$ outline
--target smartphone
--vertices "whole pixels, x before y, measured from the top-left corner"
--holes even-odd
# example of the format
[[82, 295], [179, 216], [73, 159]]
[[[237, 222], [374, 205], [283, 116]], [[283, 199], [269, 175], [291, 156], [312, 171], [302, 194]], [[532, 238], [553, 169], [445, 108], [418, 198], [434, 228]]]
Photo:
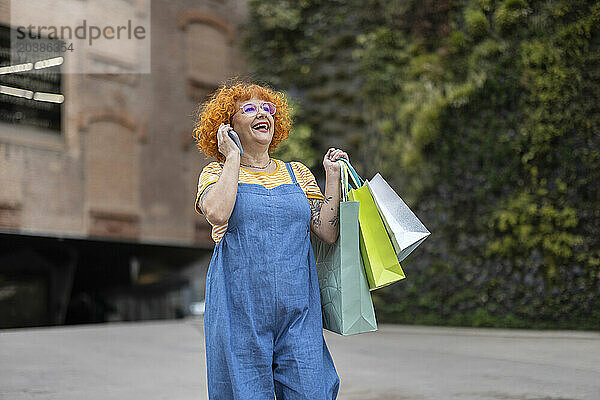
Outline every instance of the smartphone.
[[237, 134], [234, 130], [230, 129], [228, 132], [229, 136], [235, 143], [239, 149], [240, 151], [240, 156], [243, 156], [243, 151], [241, 143]]

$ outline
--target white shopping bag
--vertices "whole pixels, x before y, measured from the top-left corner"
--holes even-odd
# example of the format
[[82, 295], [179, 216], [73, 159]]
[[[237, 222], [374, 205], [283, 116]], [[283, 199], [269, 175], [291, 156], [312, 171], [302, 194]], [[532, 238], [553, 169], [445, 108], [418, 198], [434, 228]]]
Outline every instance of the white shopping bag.
[[387, 231], [390, 237], [399, 261], [403, 260], [419, 245], [431, 234], [395, 191], [390, 186], [378, 172], [367, 184], [372, 194], [378, 210], [384, 222]]

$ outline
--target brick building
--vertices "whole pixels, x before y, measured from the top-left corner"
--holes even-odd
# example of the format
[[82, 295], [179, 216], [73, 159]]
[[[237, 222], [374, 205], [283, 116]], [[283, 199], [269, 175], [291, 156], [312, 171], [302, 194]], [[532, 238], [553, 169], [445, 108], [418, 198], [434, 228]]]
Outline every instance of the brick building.
[[[56, 66], [39, 78], [25, 72], [0, 72], [0, 251], [0, 327], [172, 317], [186, 313], [186, 305], [203, 294], [203, 281], [212, 248], [209, 226], [193, 209], [197, 179], [202, 168], [209, 160], [198, 153], [191, 135], [192, 118], [198, 103], [224, 79], [244, 72], [245, 66], [239, 50], [239, 32], [247, 13], [245, 0], [152, 0], [150, 14], [151, 74], [65, 74]], [[62, 102], [46, 102], [21, 96], [12, 90], [37, 90], [26, 85], [54, 89], [49, 91], [62, 94]], [[89, 54], [86, 62], [122, 66], [131, 61], [123, 51], [110, 54]], [[0, 0], [0, 26], [5, 54], [12, 23], [9, 0]], [[128, 12], [142, 16], [147, 10], [140, 6], [145, 0], [113, 0]], [[5, 57], [0, 62], [0, 68], [11, 62]], [[106, 4], [103, 0], [86, 0]]]

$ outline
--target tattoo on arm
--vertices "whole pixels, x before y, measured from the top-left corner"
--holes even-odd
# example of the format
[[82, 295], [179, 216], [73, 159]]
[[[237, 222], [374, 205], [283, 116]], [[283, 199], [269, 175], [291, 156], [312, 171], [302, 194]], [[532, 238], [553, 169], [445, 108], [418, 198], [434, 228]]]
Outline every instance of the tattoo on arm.
[[339, 224], [339, 215], [335, 215], [329, 222], [331, 224], [335, 227], [337, 227]]
[[311, 221], [315, 229], [320, 227], [321, 224], [320, 213], [324, 200], [318, 199], [309, 199], [310, 206], [311, 212]]
[[[310, 206], [311, 210], [311, 221], [315, 229], [319, 228], [321, 225], [321, 219], [320, 214], [323, 206], [329, 203], [333, 196], [330, 196], [323, 199], [309, 199]], [[335, 227], [339, 225], [339, 214], [330, 219], [328, 222]], [[333, 210], [333, 208], [330, 209]]]

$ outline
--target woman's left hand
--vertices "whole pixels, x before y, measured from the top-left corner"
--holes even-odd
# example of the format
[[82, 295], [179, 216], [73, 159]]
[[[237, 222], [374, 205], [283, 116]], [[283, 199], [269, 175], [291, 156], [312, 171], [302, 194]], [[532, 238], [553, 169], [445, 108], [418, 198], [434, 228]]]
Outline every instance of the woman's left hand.
[[331, 174], [338, 175], [340, 172], [340, 166], [337, 161], [341, 158], [343, 158], [349, 161], [349, 157], [348, 157], [347, 153], [339, 149], [330, 148], [325, 155], [323, 161], [323, 165], [327, 176]]

